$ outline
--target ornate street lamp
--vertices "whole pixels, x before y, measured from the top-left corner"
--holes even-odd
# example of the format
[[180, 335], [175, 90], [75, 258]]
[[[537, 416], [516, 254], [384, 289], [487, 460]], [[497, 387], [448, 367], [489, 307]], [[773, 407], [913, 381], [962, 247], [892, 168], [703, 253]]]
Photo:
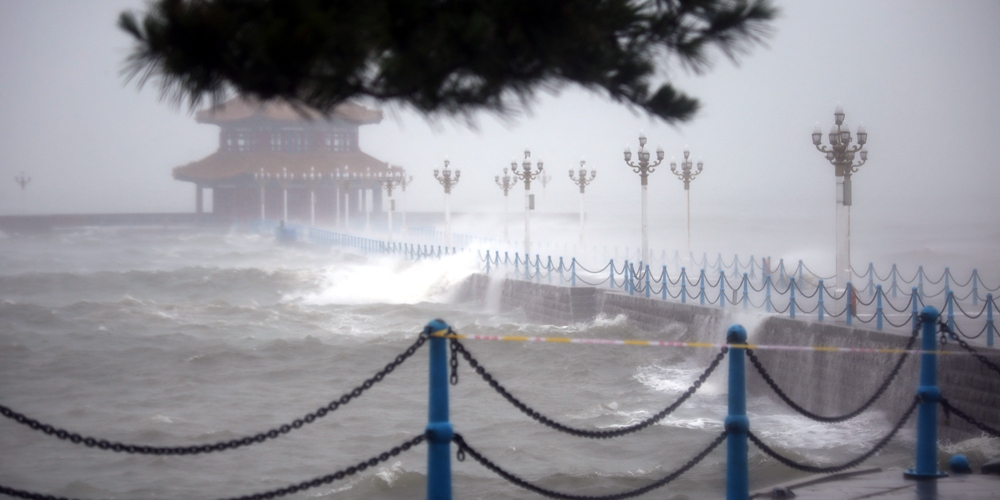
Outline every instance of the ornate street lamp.
[[648, 224], [647, 201], [647, 193], [648, 175], [654, 172], [656, 166], [660, 164], [665, 156], [662, 148], [658, 147], [656, 153], [658, 158], [654, 163], [650, 163], [650, 153], [644, 147], [647, 141], [644, 134], [640, 132], [639, 139], [640, 147], [637, 153], [638, 163], [631, 162], [631, 152], [627, 144], [625, 147], [624, 154], [625, 163], [632, 168], [634, 172], [639, 174], [641, 179], [642, 228], [642, 247], [641, 258], [643, 263], [648, 263]]
[[448, 168], [450, 163], [447, 159], [444, 162], [444, 171], [434, 170], [434, 176], [444, 188], [445, 194], [445, 200], [446, 246], [452, 246], [452, 238], [450, 220], [450, 198], [451, 188], [458, 183], [461, 171], [456, 169], [454, 179], [451, 175], [452, 171]]
[[392, 242], [392, 234], [393, 230], [392, 225], [392, 215], [395, 208], [394, 205], [394, 200], [392, 200], [393, 190], [402, 184], [403, 180], [403, 176], [402, 172], [389, 170], [384, 174], [379, 172], [376, 179], [387, 192], [387, 198], [390, 202], [390, 209], [388, 212], [388, 241]]
[[703, 162], [699, 160], [697, 164], [697, 171], [692, 171], [693, 163], [689, 160], [690, 152], [686, 147], [683, 153], [685, 161], [681, 162], [680, 172], [677, 168], [677, 164], [672, 160], [670, 164], [671, 172], [675, 174], [678, 178], [683, 181], [686, 195], [687, 213], [687, 254], [691, 255], [691, 235], [690, 202], [690, 182], [701, 173], [703, 169]]
[[316, 199], [315, 192], [316, 184], [322, 181], [323, 177], [323, 173], [316, 173], [314, 167], [310, 165], [310, 171], [308, 174], [304, 174], [304, 178], [307, 180], [310, 187], [310, 226], [315, 226], [315, 211]]
[[538, 180], [542, 185], [542, 198], [545, 199], [546, 195], [546, 188], [548, 183], [552, 180], [552, 176], [547, 174], [546, 172], [542, 172], [539, 176]]
[[[851, 145], [852, 139], [849, 128], [844, 122], [845, 114], [839, 104], [835, 110], [835, 125], [831, 127], [828, 138], [831, 147], [822, 144], [822, 133], [818, 123], [812, 134], [813, 143], [820, 152], [824, 153], [827, 160], [834, 166], [837, 181], [836, 250], [836, 285], [838, 289], [846, 289], [846, 283], [851, 280], [850, 247], [850, 208], [852, 204], [851, 185], [851, 175], [867, 161], [868, 152], [865, 146], [867, 139], [867, 133], [864, 126], [860, 125], [857, 130], [857, 144]], [[860, 161], [854, 162], [856, 153], [860, 155]]]
[[21, 209], [22, 215], [25, 211], [25, 189], [27, 185], [32, 181], [31, 177], [26, 175], [24, 171], [21, 171], [19, 175], [14, 177], [15, 182], [20, 186], [21, 190], [21, 196], [22, 200], [21, 205]]
[[511, 188], [515, 186], [517, 182], [517, 178], [512, 178], [508, 173], [508, 169], [504, 168], [502, 177], [499, 175], [495, 176], [495, 180], [498, 186], [503, 190], [504, 196], [504, 241], [509, 244], [509, 240], [508, 221], [509, 223], [508, 210], [509, 206], [508, 199], [509, 201], [508, 194]]
[[580, 164], [579, 174], [576, 178], [573, 168], [569, 170], [569, 176], [574, 183], [580, 187], [580, 220], [579, 224], [580, 228], [580, 243], [584, 243], [584, 225], [585, 221], [584, 200], [585, 187], [595, 179], [596, 175], [596, 171], [591, 169], [589, 180], [587, 176], [587, 171], [585, 167], [585, 161], [581, 159]]
[[522, 163], [522, 171], [518, 172], [518, 166], [516, 160], [512, 161], [511, 166], [512, 173], [515, 178], [524, 182], [525, 190], [525, 259], [530, 255], [530, 210], [534, 208], [532, 202], [533, 198], [530, 194], [530, 185], [531, 181], [537, 178], [543, 171], [543, 161], [537, 160], [537, 170], [532, 171], [532, 165], [530, 159], [530, 150], [526, 148], [524, 152], [525, 158]]
[[270, 179], [270, 174], [265, 172], [263, 167], [261, 167], [259, 172], [255, 173], [254, 176], [255, 180], [260, 184], [260, 189], [261, 222], [262, 221], [266, 220], [265, 203], [265, 185]]

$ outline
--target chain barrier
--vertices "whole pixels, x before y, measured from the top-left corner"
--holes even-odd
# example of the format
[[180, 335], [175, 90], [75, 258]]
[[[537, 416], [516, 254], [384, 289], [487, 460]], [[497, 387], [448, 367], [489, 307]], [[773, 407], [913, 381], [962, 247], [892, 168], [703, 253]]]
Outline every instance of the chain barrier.
[[876, 443], [872, 449], [857, 458], [843, 464], [827, 467], [822, 467], [799, 463], [781, 455], [764, 443], [751, 431], [747, 432], [748, 437], [761, 451], [785, 465], [796, 470], [819, 474], [835, 473], [850, 469], [862, 463], [882, 449], [906, 423], [919, 404], [919, 399], [915, 397], [910, 406], [893, 428], [883, 439]]
[[982, 431], [995, 437], [1000, 437], [1000, 430], [997, 429], [980, 422], [966, 413], [953, 406], [946, 398], [942, 397], [939, 400], [945, 413], [945, 419], [948, 420], [948, 414], [953, 413], [964, 420]]
[[971, 319], [977, 319], [981, 317], [986, 311], [988, 304], [984, 304], [984, 305], [980, 312], [974, 316], [971, 315], [963, 309], [959, 301], [965, 299], [957, 299], [952, 301], [952, 302], [957, 308], [966, 318]]
[[497, 474], [513, 484], [547, 497], [570, 500], [617, 500], [639, 496], [664, 486], [673, 481], [699, 463], [728, 437], [728, 431], [723, 431], [703, 450], [682, 466], [667, 476], [648, 485], [635, 489], [608, 495], [593, 496], [589, 495], [574, 495], [555, 491], [535, 485], [505, 470], [488, 459], [469, 445], [460, 433], [455, 433], [453, 439], [458, 448], [456, 455], [457, 460], [464, 461], [466, 453], [486, 468]]
[[888, 324], [896, 328], [901, 328], [905, 326], [913, 321], [912, 315], [908, 316], [904, 321], [898, 324], [894, 323], [888, 315], [884, 315], [883, 318]]
[[902, 308], [896, 308], [895, 306], [887, 296], [884, 296], [884, 304], [888, 304], [889, 308], [898, 313], [911, 312], [910, 306], [912, 305], [912, 299], [905, 304]]
[[622, 436], [639, 431], [661, 420], [675, 410], [697, 391], [716, 368], [728, 352], [728, 348], [723, 347], [707, 368], [685, 392], [673, 403], [654, 415], [636, 424], [611, 430], [593, 431], [573, 428], [557, 422], [541, 414], [514, 396], [491, 375], [485, 369], [457, 339], [451, 337], [452, 350], [460, 353], [474, 370], [497, 392], [516, 408], [538, 422], [555, 430], [579, 437], [593, 439], [608, 439]]
[[[340, 480], [358, 473], [382, 463], [419, 444], [425, 440], [425, 435], [419, 435], [389, 450], [369, 459], [327, 475], [274, 490], [235, 497], [230, 497], [224, 500], [267, 500], [292, 494], [314, 488]], [[0, 493], [8, 496], [30, 500], [79, 500], [20, 490], [0, 485]]]
[[992, 362], [951, 331], [946, 322], [939, 322], [939, 326], [941, 329], [942, 335], [948, 335], [942, 339], [945, 339], [950, 336], [953, 340], [957, 341], [961, 348], [965, 349], [975, 357], [983, 364], [1000, 375], [1000, 366]]
[[823, 416], [813, 413], [793, 401], [776, 383], [756, 356], [752, 349], [745, 349], [746, 353], [752, 364], [767, 384], [779, 397], [783, 401], [794, 410], [806, 417], [819, 422], [830, 423], [842, 422], [855, 417], [870, 408], [884, 393], [892, 381], [896, 378], [910, 351], [918, 338], [920, 330], [918, 325], [914, 329], [905, 349], [885, 380], [880, 385], [872, 396], [857, 409], [844, 415], [833, 417]]
[[333, 412], [357, 398], [393, 371], [415, 353], [428, 339], [429, 332], [425, 330], [414, 343], [376, 374], [339, 398], [313, 412], [291, 422], [258, 434], [210, 444], [170, 447], [139, 445], [114, 442], [85, 436], [46, 424], [29, 417], [0, 404], [0, 414], [32, 429], [63, 440], [93, 448], [121, 453], [153, 455], [192, 455], [223, 451], [243, 447], [273, 439], [309, 424]]

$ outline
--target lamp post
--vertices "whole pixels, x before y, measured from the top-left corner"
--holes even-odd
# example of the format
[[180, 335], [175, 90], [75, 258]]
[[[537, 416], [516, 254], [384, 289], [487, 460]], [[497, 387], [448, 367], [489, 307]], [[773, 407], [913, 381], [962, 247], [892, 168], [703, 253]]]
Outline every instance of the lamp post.
[[512, 173], [516, 179], [524, 181], [525, 191], [525, 259], [530, 255], [530, 210], [534, 208], [533, 203], [533, 198], [530, 192], [530, 185], [531, 181], [537, 178], [543, 171], [543, 161], [537, 160], [537, 170], [532, 171], [532, 166], [530, 160], [530, 150], [526, 148], [524, 152], [525, 158], [522, 163], [522, 171], [518, 172], [517, 161], [512, 161], [511, 166]]
[[259, 172], [255, 173], [254, 176], [255, 180], [259, 183], [260, 187], [260, 196], [261, 218], [262, 223], [266, 219], [265, 202], [265, 187], [266, 183], [270, 178], [270, 174], [265, 172], [263, 167], [261, 167]]
[[502, 177], [499, 175], [495, 176], [495, 180], [498, 186], [503, 190], [504, 196], [504, 239], [505, 243], [509, 243], [508, 218], [509, 199], [508, 196], [509, 190], [516, 184], [517, 180], [516, 178], [512, 178], [508, 173], [508, 169], [504, 168]]
[[390, 204], [390, 209], [387, 216], [388, 226], [388, 241], [392, 242], [392, 214], [395, 208], [394, 203], [392, 199], [393, 191], [396, 187], [400, 186], [403, 180], [403, 176], [400, 172], [389, 170], [384, 174], [380, 172], [377, 176], [377, 180], [386, 191]]
[[584, 203], [584, 195], [586, 186], [596, 178], [596, 171], [591, 169], [589, 180], [587, 176], [587, 171], [584, 166], [586, 161], [582, 160], [580, 162], [579, 174], [576, 178], [573, 168], [569, 170], [569, 176], [574, 183], [579, 186], [580, 190], [580, 243], [584, 243], [584, 224], [585, 220]]
[[14, 177], [15, 182], [20, 186], [21, 190], [21, 196], [22, 200], [21, 205], [21, 213], [23, 214], [25, 211], [25, 189], [27, 185], [32, 181], [31, 177], [26, 175], [22, 170], [19, 175]]
[[624, 154], [625, 163], [632, 168], [634, 172], [639, 174], [641, 179], [642, 228], [642, 245], [641, 258], [643, 263], [648, 263], [648, 224], [647, 201], [647, 193], [648, 175], [654, 172], [655, 168], [662, 162], [664, 155], [662, 148], [658, 147], [656, 153], [658, 158], [654, 163], [650, 163], [650, 152], [644, 148], [647, 141], [644, 134], [640, 132], [639, 139], [640, 147], [637, 153], [638, 163], [631, 162], [631, 152], [627, 144], [625, 147]]
[[546, 189], [547, 185], [552, 179], [551, 175], [549, 175], [545, 172], [542, 172], [539, 176], [538, 180], [542, 183], [542, 198], [544, 199], [546, 196]]
[[[345, 166], [343, 170], [337, 169], [334, 176], [338, 186], [338, 191], [343, 191], [344, 195], [344, 209], [343, 228], [345, 232], [349, 231], [349, 209], [350, 197], [349, 192], [351, 176], [349, 170], [349, 166]], [[340, 224], [340, 208], [339, 197], [338, 195], [337, 213], [338, 225]]]
[[315, 209], [316, 201], [315, 190], [317, 182], [323, 181], [323, 173], [316, 173], [314, 167], [310, 165], [310, 171], [308, 174], [304, 174], [304, 178], [308, 181], [310, 188], [310, 226], [315, 226]]
[[[850, 208], [852, 204], [851, 185], [851, 176], [867, 159], [868, 152], [865, 146], [867, 139], [867, 133], [863, 125], [859, 126], [857, 132], [857, 144], [851, 145], [852, 140], [849, 128], [844, 122], [845, 115], [841, 106], [835, 108], [835, 125], [831, 127], [828, 138], [831, 146], [822, 145], [822, 132], [818, 125], [812, 133], [813, 143], [820, 152], [824, 153], [826, 158], [835, 168], [837, 189], [836, 200], [836, 285], [838, 289], [844, 289], [851, 278], [850, 249]], [[854, 163], [855, 153], [859, 153], [860, 161]]]
[[686, 147], [683, 153], [684, 160], [681, 164], [681, 168], [679, 172], [676, 163], [672, 160], [670, 166], [671, 170], [679, 179], [683, 181], [686, 195], [687, 215], [687, 254], [691, 255], [691, 230], [690, 207], [690, 182], [701, 173], [703, 169], [703, 162], [699, 160], [697, 164], [697, 170], [693, 172], [692, 167], [695, 165], [689, 160], [690, 152]]
[[402, 205], [402, 231], [404, 234], [408, 233], [408, 228], [406, 220], [406, 209], [407, 211], [405, 192], [406, 194], [406, 188], [413, 180], [413, 176], [406, 173], [405, 169], [396, 165], [394, 169], [399, 172], [401, 180], [400, 183], [400, 187], [402, 195], [401, 197]]
[[458, 183], [460, 175], [460, 170], [456, 170], [454, 178], [451, 175], [452, 171], [448, 168], [450, 163], [446, 158], [443, 171], [434, 170], [434, 176], [444, 188], [445, 194], [445, 242], [447, 246], [452, 246], [452, 238], [450, 220], [450, 198], [451, 188]]
[[[363, 209], [365, 213], [365, 232], [369, 233], [371, 228], [370, 223], [370, 217], [371, 211], [369, 207], [369, 201], [374, 201], [369, 199], [368, 192], [368, 188], [366, 187], [362, 189], [363, 196], [361, 197]], [[366, 167], [365, 173], [359, 176], [366, 181], [364, 184], [365, 186], [369, 185], [372, 178], [372, 175], [370, 171], [370, 167]]]
[[283, 189], [283, 221], [288, 222], [288, 189], [289, 185], [294, 179], [294, 173], [290, 175], [287, 171], [287, 168], [283, 167], [281, 175], [277, 177]]

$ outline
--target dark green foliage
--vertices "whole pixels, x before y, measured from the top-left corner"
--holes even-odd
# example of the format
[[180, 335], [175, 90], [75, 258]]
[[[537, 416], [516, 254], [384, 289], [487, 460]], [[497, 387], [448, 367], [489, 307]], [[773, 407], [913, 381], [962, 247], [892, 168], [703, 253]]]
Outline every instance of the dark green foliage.
[[412, 106], [424, 114], [466, 115], [481, 109], [502, 113], [512, 110], [512, 103], [527, 104], [537, 90], [554, 90], [569, 83], [604, 92], [616, 101], [633, 105], [669, 122], [688, 120], [698, 108], [698, 102], [665, 83], [664, 69], [672, 57], [696, 73], [708, 67], [711, 46], [733, 58], [761, 40], [776, 10], [765, 0], [156, 0], [141, 17], [128, 11], [120, 16], [118, 25], [137, 41], [124, 70], [128, 79], [137, 78], [140, 86], [152, 78], [157, 80], [164, 95], [178, 104], [186, 100], [193, 108], [208, 96], [215, 104], [234, 93], [261, 100], [283, 99], [295, 105], [328, 112], [347, 99], [367, 96], [385, 102]]

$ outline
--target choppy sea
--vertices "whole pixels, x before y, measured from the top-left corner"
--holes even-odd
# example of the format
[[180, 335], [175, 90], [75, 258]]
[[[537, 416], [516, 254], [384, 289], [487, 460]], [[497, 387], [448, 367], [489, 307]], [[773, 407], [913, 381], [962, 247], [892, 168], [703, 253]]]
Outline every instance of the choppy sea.
[[[520, 311], [505, 312], [460, 300], [458, 284], [477, 269], [474, 254], [418, 262], [304, 245], [280, 246], [271, 238], [237, 230], [105, 227], [59, 230], [44, 234], [0, 237], [0, 404], [37, 420], [84, 435], [127, 443], [167, 446], [214, 443], [266, 431], [299, 418], [350, 391], [411, 345], [429, 320], [440, 317], [463, 333], [686, 340], [707, 339], [706, 332], [641, 332], [612, 316], [563, 327], [530, 323]], [[94, 499], [208, 499], [238, 497], [309, 480], [371, 458], [423, 432], [427, 417], [427, 347], [365, 393], [336, 411], [282, 437], [240, 449], [197, 456], [144, 456], [107, 452], [59, 440], [0, 417], [0, 485], [55, 496]], [[451, 417], [455, 430], [494, 462], [539, 486], [574, 494], [598, 495], [641, 487], [681, 467], [720, 433], [727, 409], [724, 366], [680, 409], [643, 432], [611, 440], [583, 440], [553, 431], [516, 410], [462, 363], [459, 384], [451, 388]], [[706, 367], [715, 352], [660, 348], [466, 341], [466, 346], [509, 391], [553, 420], [580, 428], [611, 429], [637, 422], [672, 403]], [[821, 465], [843, 462], [865, 451], [890, 428], [890, 416], [875, 412], [839, 425], [817, 425], [762, 397], [747, 403], [754, 430], [784, 454]], [[426, 446], [422, 445], [358, 474], [290, 496], [294, 498], [365, 499], [422, 499], [425, 490]], [[457, 499], [540, 499], [468, 459], [453, 462], [454, 494]], [[721, 498], [724, 494], [724, 445], [676, 481], [642, 498]], [[751, 448], [751, 487], [762, 487], [799, 475]], [[905, 431], [869, 463], [900, 468], [912, 465], [913, 433]]]

